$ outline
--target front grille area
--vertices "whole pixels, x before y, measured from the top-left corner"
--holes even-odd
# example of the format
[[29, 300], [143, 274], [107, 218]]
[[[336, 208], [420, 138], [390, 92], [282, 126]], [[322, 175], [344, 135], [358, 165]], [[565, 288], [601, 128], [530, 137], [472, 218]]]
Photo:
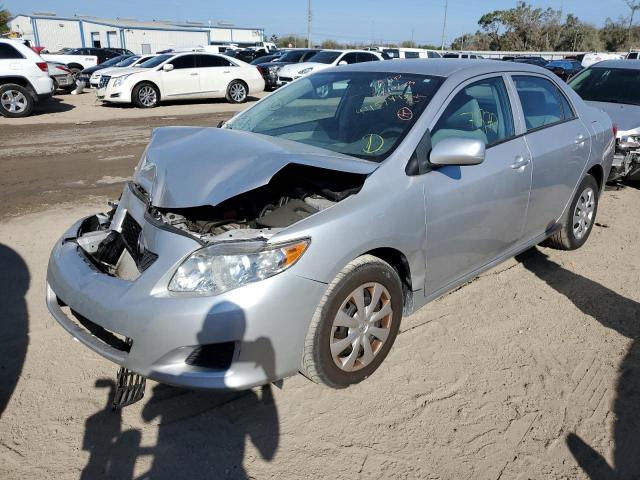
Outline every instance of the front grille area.
[[193, 366], [217, 370], [227, 370], [231, 365], [235, 349], [235, 342], [223, 342], [221, 343], [202, 345], [195, 348], [185, 361], [186, 364]]
[[107, 86], [111, 78], [111, 76], [103, 75], [100, 78], [99, 85], [98, 83], [98, 88], [103, 88]]
[[128, 212], [123, 219], [121, 230], [121, 237], [125, 247], [134, 260], [140, 272], [144, 272], [147, 268], [153, 264], [158, 257], [156, 254], [150, 251], [143, 246], [139, 245], [139, 241], [142, 230], [141, 226], [136, 221]]
[[126, 353], [130, 352], [132, 341], [123, 336], [110, 331], [94, 323], [85, 317], [73, 310], [71, 310], [72, 313], [77, 320], [79, 324], [83, 326], [87, 331], [100, 340], [115, 349]]

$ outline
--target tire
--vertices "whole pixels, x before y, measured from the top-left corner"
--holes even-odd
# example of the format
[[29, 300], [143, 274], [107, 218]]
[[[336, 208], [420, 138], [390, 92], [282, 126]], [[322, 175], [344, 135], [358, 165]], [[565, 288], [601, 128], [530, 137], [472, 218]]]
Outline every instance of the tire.
[[594, 177], [587, 174], [580, 184], [572, 201], [561, 222], [561, 227], [557, 232], [547, 239], [546, 244], [551, 247], [562, 250], [574, 250], [580, 248], [587, 240], [595, 222], [597, 212], [599, 196], [599, 189], [598, 184]]
[[[360, 382], [368, 377], [378, 368], [389, 352], [397, 335], [402, 315], [403, 301], [403, 292], [400, 277], [393, 267], [379, 258], [369, 255], [364, 255], [349, 263], [336, 277], [329, 286], [315, 312], [306, 338], [300, 372], [312, 381], [333, 388], [344, 388]], [[356, 317], [357, 307], [355, 299], [361, 291], [365, 321], [360, 322]], [[379, 300], [373, 309], [369, 311], [373, 296], [378, 296]], [[375, 315], [385, 310], [386, 315], [376, 319]], [[358, 350], [354, 356], [354, 345]], [[370, 348], [365, 348], [367, 342]]]
[[81, 68], [73, 67], [69, 67], [69, 70], [72, 75], [75, 81], [76, 78], [77, 80], [77, 76], [81, 73], [82, 69]]
[[132, 100], [135, 106], [139, 108], [154, 108], [159, 105], [160, 98], [160, 94], [156, 86], [149, 82], [141, 82], [134, 87], [132, 91]]
[[30, 91], [25, 87], [15, 84], [4, 84], [0, 86], [0, 115], [9, 118], [18, 118], [25, 117], [31, 114], [35, 104], [35, 101]]
[[248, 94], [248, 89], [247, 85], [243, 82], [238, 80], [234, 80], [230, 82], [227, 88], [226, 98], [228, 102], [236, 104], [243, 103], [247, 100]]

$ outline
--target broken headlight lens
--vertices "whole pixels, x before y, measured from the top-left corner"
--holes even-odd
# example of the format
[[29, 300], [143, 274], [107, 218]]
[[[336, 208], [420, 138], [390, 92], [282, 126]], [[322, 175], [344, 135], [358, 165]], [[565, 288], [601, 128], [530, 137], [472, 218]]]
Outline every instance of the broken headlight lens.
[[218, 245], [203, 248], [195, 252], [179, 266], [169, 284], [169, 290], [176, 292], [192, 292], [206, 294], [219, 294], [247, 284], [265, 279], [280, 273], [294, 265], [305, 252], [310, 242], [308, 238], [274, 246], [263, 246], [259, 249], [238, 245], [222, 247]]

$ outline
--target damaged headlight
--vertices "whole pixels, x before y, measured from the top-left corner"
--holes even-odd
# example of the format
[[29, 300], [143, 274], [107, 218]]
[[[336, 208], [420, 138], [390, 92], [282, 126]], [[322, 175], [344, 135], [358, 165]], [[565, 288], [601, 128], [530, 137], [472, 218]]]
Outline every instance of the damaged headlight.
[[268, 278], [284, 271], [294, 265], [305, 252], [311, 240], [305, 239], [272, 246], [265, 246], [262, 242], [258, 248], [255, 243], [247, 244], [239, 244], [223, 246], [217, 245], [206, 247], [195, 252], [178, 268], [169, 284], [169, 290], [176, 292], [193, 292], [205, 294], [219, 294], [247, 284]]

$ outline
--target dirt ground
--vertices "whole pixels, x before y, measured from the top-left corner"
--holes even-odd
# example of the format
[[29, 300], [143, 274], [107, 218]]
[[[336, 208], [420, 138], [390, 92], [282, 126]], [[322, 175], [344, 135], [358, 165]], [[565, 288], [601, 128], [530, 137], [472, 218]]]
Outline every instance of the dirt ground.
[[115, 414], [108, 407], [114, 388], [115, 366], [71, 339], [49, 315], [44, 304], [45, 271], [52, 242], [79, 216], [103, 209], [107, 198], [117, 196], [139, 157], [152, 126], [166, 124], [213, 124], [229, 113], [221, 111], [215, 114], [94, 123], [90, 126], [50, 124], [1, 127], [5, 144], [0, 153], [0, 305], [3, 313], [0, 340], [0, 479], [209, 479], [222, 478], [537, 479], [640, 479], [640, 251], [638, 215], [640, 189], [629, 187], [603, 193], [597, 222], [587, 245], [575, 252], [561, 252], [539, 247], [504, 264], [403, 320], [402, 330], [387, 360], [370, 379], [350, 389], [334, 391], [313, 384], [300, 376], [285, 380], [282, 390], [275, 386], [234, 394], [186, 391], [149, 382], [144, 400]]

